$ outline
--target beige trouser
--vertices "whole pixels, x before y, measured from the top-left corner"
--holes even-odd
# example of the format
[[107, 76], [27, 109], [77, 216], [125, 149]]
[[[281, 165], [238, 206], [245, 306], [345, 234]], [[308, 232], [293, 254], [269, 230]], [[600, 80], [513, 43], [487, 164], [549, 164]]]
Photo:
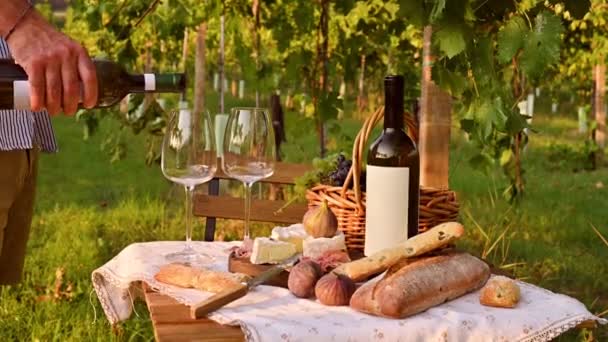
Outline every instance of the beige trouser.
[[38, 151], [36, 148], [31, 150], [0, 151], [0, 285], [19, 283], [21, 279], [24, 264], [25, 252], [32, 219], [36, 180]]

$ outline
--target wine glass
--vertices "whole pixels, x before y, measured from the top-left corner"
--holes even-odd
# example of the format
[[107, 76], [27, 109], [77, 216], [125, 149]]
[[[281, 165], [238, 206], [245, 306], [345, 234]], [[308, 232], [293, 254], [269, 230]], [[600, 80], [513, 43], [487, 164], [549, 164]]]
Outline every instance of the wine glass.
[[249, 241], [250, 235], [251, 188], [255, 182], [271, 176], [274, 172], [274, 166], [276, 153], [273, 126], [266, 108], [241, 108], [233, 108], [228, 119], [224, 136], [222, 160], [222, 169], [229, 176], [242, 182], [245, 189], [245, 221], [243, 242]]
[[184, 186], [186, 194], [186, 241], [183, 251], [169, 254], [165, 256], [169, 261], [187, 264], [203, 264], [211, 262], [215, 259], [209, 255], [195, 251], [191, 246], [192, 224], [192, 198], [195, 187], [212, 179], [217, 169], [217, 157], [214, 136], [208, 111], [195, 111], [181, 107], [179, 111], [173, 112], [163, 141], [161, 157], [161, 168], [164, 176], [173, 182]]

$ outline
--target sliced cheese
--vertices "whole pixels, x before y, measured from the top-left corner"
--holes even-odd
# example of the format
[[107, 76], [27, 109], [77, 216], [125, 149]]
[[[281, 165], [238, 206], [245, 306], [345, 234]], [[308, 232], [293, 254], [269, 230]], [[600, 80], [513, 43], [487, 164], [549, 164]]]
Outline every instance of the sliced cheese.
[[296, 247], [294, 244], [282, 241], [278, 241], [264, 237], [259, 237], [254, 239], [253, 247], [250, 262], [253, 264], [276, 264], [281, 262], [296, 254]]
[[343, 232], [338, 232], [338, 234], [331, 238], [316, 238], [310, 237], [303, 241], [303, 257], [309, 257], [314, 259], [319, 257], [325, 253], [329, 251], [339, 251], [343, 250], [346, 251], [345, 238]]
[[302, 253], [303, 249], [303, 241], [309, 237], [305, 229], [303, 224], [295, 224], [285, 227], [276, 227], [272, 230], [271, 237], [273, 239], [291, 243], [295, 245], [298, 253]]

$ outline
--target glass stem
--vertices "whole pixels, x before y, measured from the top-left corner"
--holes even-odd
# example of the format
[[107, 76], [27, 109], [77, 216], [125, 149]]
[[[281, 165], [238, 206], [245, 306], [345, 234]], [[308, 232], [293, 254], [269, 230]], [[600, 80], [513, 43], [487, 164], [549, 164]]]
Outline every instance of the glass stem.
[[252, 183], [244, 183], [245, 189], [245, 221], [244, 234], [243, 241], [246, 241], [250, 239], [250, 217], [251, 207], [252, 187]]
[[192, 237], [192, 201], [194, 186], [185, 186], [186, 200], [186, 249], [191, 251], [192, 247], [191, 245]]

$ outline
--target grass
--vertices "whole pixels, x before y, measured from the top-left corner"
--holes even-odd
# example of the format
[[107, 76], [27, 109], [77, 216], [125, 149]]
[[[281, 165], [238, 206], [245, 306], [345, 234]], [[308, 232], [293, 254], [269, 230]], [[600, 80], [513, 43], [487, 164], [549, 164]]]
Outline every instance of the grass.
[[[0, 341], [126, 341], [153, 340], [153, 335], [145, 306], [138, 304], [136, 310], [138, 314], [114, 329], [109, 326], [92, 291], [90, 274], [131, 242], [183, 238], [181, 203], [183, 194], [164, 179], [158, 167], [149, 167], [144, 164], [144, 142], [142, 137], [128, 136], [129, 145], [128, 158], [110, 165], [109, 157], [99, 150], [104, 134], [118, 129], [111, 120], [102, 121], [100, 132], [85, 143], [81, 138], [81, 126], [71, 118], [59, 117], [54, 120], [61, 150], [57, 155], [42, 155], [36, 209], [23, 282], [18, 286], [0, 288]], [[578, 146], [582, 138], [576, 134], [574, 117], [557, 117], [539, 116], [534, 119], [538, 132], [532, 136], [524, 161], [527, 192], [519, 205], [511, 205], [502, 198], [501, 191], [506, 182], [499, 171], [485, 173], [472, 169], [467, 160], [475, 150], [457, 133], [453, 143], [450, 182], [462, 202], [462, 219], [469, 232], [462, 246], [477, 255], [483, 255], [496, 265], [502, 266], [529, 282], [579, 298], [594, 313], [608, 315], [608, 247], [601, 237], [608, 237], [608, 170], [575, 173], [579, 159], [571, 155], [574, 150], [555, 149], [556, 144]], [[288, 141], [283, 150], [289, 162], [309, 162], [316, 154], [317, 146], [312, 123], [294, 113], [287, 114]], [[592, 333], [596, 340], [608, 340], [608, 329], [601, 328], [590, 332], [573, 331], [560, 339], [564, 341], [583, 341]], [[360, 125], [357, 121], [344, 120], [341, 124], [343, 133], [352, 137]], [[334, 139], [335, 146], [348, 146], [349, 139]], [[195, 238], [202, 238], [202, 229], [196, 229]]]

